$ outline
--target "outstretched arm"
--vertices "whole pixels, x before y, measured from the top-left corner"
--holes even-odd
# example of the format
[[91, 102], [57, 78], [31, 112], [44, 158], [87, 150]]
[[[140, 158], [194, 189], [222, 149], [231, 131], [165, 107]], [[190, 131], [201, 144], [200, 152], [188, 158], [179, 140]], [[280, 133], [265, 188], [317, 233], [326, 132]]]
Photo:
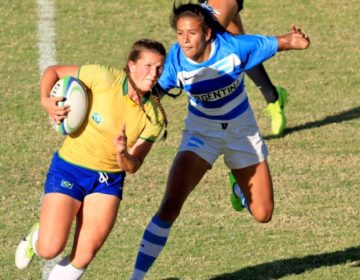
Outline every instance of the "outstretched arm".
[[293, 24], [291, 32], [287, 34], [279, 36], [276, 36], [278, 41], [278, 51], [295, 50], [307, 49], [310, 45], [310, 39], [306, 34], [301, 31], [302, 30], [294, 25]]

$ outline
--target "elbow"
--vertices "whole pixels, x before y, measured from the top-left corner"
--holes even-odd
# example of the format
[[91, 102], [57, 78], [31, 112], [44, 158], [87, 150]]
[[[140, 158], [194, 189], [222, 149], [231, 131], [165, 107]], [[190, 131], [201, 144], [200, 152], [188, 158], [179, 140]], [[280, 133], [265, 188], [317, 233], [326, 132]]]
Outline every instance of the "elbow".
[[123, 170], [125, 171], [125, 172], [129, 174], [133, 174], [137, 172], [138, 168], [128, 168]]
[[142, 164], [142, 162], [138, 161], [133, 164], [127, 165], [128, 166], [123, 166], [119, 165], [122, 170], [129, 174], [133, 174], [137, 172], [140, 168]]
[[133, 174], [137, 172], [137, 171], [141, 166], [143, 162], [141, 159], [134, 157], [123, 157], [119, 156], [118, 159], [118, 165], [120, 168], [122, 170], [129, 174]]

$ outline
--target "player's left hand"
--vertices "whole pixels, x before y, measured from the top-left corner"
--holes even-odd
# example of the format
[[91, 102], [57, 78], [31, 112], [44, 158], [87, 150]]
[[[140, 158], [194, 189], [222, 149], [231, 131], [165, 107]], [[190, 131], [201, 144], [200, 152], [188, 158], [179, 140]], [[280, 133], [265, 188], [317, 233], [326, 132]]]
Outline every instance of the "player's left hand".
[[290, 43], [293, 49], [307, 49], [310, 45], [310, 39], [308, 35], [303, 32], [302, 31], [302, 30], [295, 25], [293, 25], [292, 28], [291, 35], [292, 35]]
[[121, 128], [121, 130], [119, 134], [114, 138], [114, 145], [115, 149], [118, 154], [125, 154], [123, 153], [127, 152], [127, 141], [126, 130], [126, 126], [124, 123]]

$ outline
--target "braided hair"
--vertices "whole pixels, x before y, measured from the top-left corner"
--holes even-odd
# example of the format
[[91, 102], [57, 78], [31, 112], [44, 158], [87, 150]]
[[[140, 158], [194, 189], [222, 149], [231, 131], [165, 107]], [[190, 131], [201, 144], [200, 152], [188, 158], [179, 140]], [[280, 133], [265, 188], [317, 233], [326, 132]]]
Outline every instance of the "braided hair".
[[[159, 42], [154, 40], [148, 39], [140, 39], [134, 43], [129, 53], [128, 57], [128, 61], [136, 62], [140, 58], [141, 54], [144, 50], [153, 52], [161, 55], [162, 56], [166, 57], [166, 51], [164, 46]], [[154, 98], [156, 105], [159, 109], [163, 117], [164, 123], [164, 132], [162, 138], [164, 141], [167, 136], [167, 130], [168, 120], [164, 109], [160, 101], [161, 96], [160, 92], [155, 86], [150, 93]], [[139, 89], [134, 81], [131, 77], [129, 68], [127, 64], [123, 69], [127, 75], [129, 82], [135, 91], [138, 98], [140, 106], [147, 118], [151, 122], [152, 120], [146, 112], [142, 100], [143, 91]]]

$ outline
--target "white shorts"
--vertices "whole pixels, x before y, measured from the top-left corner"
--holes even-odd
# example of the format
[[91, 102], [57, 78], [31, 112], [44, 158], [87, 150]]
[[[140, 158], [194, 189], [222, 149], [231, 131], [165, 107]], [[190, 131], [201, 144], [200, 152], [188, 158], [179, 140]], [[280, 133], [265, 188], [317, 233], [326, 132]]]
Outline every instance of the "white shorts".
[[268, 149], [261, 135], [251, 108], [250, 106], [247, 111], [243, 113], [240, 117], [227, 123], [220, 123], [202, 118], [194, 117], [190, 112], [186, 120], [179, 151], [192, 151], [212, 165], [219, 156], [223, 154], [225, 165], [230, 169], [238, 169], [250, 166], [265, 160], [268, 154]]

